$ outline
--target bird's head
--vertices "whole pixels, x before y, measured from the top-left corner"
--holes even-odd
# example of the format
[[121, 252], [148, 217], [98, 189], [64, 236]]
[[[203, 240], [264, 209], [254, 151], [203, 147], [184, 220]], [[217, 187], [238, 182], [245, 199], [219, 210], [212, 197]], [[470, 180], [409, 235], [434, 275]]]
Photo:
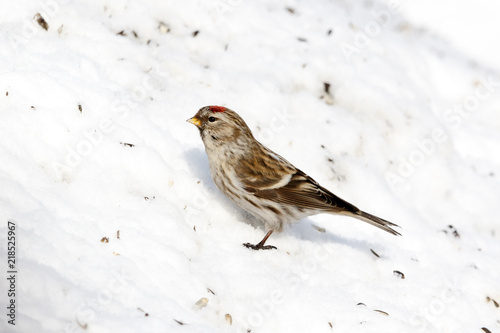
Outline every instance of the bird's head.
[[227, 108], [220, 106], [205, 106], [198, 111], [195, 116], [187, 120], [189, 122], [198, 127], [202, 139], [206, 147], [212, 149], [223, 145], [238, 144], [245, 144], [253, 141], [253, 136], [249, 128], [241, 117], [235, 112]]

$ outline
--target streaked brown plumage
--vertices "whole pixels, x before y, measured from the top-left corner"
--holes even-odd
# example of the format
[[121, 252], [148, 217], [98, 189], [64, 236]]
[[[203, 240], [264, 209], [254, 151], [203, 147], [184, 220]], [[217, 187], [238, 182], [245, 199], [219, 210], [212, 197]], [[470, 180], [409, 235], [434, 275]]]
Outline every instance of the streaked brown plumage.
[[216, 106], [207, 106], [200, 109], [195, 116], [187, 120], [198, 127], [207, 153], [212, 178], [217, 187], [228, 197], [239, 206], [263, 222], [268, 231], [263, 240], [256, 245], [245, 243], [244, 245], [253, 249], [270, 249], [276, 247], [264, 244], [273, 231], [281, 231], [285, 225], [295, 222], [307, 216], [323, 213], [332, 213], [350, 216], [364, 221], [390, 233], [396, 235], [401, 235], [391, 227], [398, 225], [362, 211], [353, 205], [335, 195], [320, 185], [310, 177], [283, 158], [258, 142], [242, 118], [235, 112], [224, 107]]

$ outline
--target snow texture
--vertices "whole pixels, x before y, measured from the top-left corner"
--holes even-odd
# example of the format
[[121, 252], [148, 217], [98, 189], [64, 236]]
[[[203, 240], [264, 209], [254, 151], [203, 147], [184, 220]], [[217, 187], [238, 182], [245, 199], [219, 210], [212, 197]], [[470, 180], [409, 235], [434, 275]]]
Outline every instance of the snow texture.
[[[0, 15], [0, 268], [1, 332], [467, 332], [500, 331], [500, 230], [498, 218], [500, 199], [500, 68], [498, 39], [472, 34], [459, 34], [484, 18], [469, 5], [405, 1], [254, 1], [232, 0], [206, 1], [89, 1], [44, 0], [5, 3]], [[344, 216], [320, 215], [306, 218], [268, 240], [278, 251], [251, 251], [241, 244], [261, 240], [264, 229], [225, 198], [212, 183], [203, 146], [196, 128], [184, 121], [205, 105], [223, 105], [240, 113], [259, 140], [338, 195], [363, 209], [400, 225], [401, 238]], [[17, 223], [17, 314], [15, 327], [7, 322], [7, 221]], [[470, 13], [466, 22], [454, 19], [453, 13]]]

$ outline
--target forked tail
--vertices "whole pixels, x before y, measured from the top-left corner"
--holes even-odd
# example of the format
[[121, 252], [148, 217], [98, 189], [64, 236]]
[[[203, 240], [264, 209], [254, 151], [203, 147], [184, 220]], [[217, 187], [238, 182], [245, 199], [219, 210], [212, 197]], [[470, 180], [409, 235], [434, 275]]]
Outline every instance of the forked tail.
[[392, 228], [390, 227], [399, 227], [399, 226], [395, 224], [383, 219], [365, 212], [359, 210], [350, 214], [352, 214], [351, 216], [361, 220], [379, 228], [394, 235], [396, 235], [400, 236], [401, 234]]

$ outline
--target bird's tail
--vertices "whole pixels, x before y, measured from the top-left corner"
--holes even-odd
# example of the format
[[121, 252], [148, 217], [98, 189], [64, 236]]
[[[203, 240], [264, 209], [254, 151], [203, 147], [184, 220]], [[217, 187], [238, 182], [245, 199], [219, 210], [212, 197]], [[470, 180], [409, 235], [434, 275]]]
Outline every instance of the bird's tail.
[[400, 236], [401, 234], [392, 228], [390, 227], [399, 227], [399, 226], [395, 224], [383, 219], [365, 212], [360, 210], [358, 210], [358, 211], [350, 213], [349, 215], [363, 221], [368, 223], [381, 229], [394, 235], [396, 235]]

